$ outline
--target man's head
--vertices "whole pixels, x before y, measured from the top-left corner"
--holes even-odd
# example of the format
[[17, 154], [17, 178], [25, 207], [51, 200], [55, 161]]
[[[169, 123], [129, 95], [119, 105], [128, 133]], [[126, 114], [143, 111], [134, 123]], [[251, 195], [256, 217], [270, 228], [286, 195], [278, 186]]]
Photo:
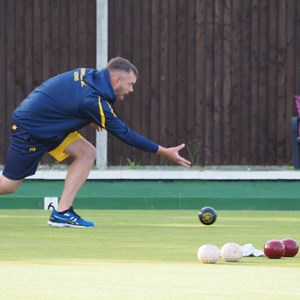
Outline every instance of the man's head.
[[123, 100], [124, 96], [128, 94], [133, 91], [133, 87], [138, 77], [138, 71], [136, 67], [126, 59], [119, 57], [117, 57], [110, 60], [107, 65], [107, 69], [110, 75], [111, 83], [116, 95], [117, 100]]

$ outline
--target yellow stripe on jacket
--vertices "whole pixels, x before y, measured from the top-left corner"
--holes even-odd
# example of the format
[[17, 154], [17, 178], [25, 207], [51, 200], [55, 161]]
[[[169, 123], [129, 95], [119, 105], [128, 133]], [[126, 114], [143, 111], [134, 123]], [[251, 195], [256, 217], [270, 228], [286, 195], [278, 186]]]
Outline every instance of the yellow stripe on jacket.
[[105, 129], [105, 120], [106, 122], [105, 116], [101, 102], [100, 95], [98, 98], [99, 111], [100, 113], [101, 127]]

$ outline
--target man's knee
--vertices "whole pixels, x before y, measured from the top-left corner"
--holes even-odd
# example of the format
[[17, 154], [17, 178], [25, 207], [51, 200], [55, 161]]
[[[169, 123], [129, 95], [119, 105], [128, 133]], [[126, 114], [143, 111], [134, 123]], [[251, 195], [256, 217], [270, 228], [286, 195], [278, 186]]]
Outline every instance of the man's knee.
[[4, 194], [10, 194], [14, 193], [18, 190], [18, 186], [9, 186], [5, 188], [3, 192], [3, 193], [2, 192], [0, 188], [0, 193], [1, 193]]
[[93, 161], [95, 161], [96, 157], [96, 148], [94, 146], [90, 145], [92, 147], [89, 147], [86, 153], [86, 156]]
[[96, 159], [96, 150], [91, 144], [90, 147], [86, 147], [85, 151], [82, 152], [80, 156], [79, 156], [76, 158], [82, 161], [87, 165], [92, 166], [94, 163]]
[[72, 157], [89, 161], [94, 162], [96, 158], [96, 149], [92, 144], [87, 141], [83, 139], [75, 142], [68, 146], [68, 147], [66, 150], [66, 152], [70, 154]]
[[78, 158], [92, 162], [94, 162], [96, 158], [96, 149], [93, 145], [88, 142], [83, 144], [82, 144], [78, 150], [78, 154], [77, 158]]
[[18, 188], [22, 182], [22, 180], [12, 180], [7, 178], [2, 175], [0, 177], [0, 194], [8, 194], [15, 193], [18, 189]]

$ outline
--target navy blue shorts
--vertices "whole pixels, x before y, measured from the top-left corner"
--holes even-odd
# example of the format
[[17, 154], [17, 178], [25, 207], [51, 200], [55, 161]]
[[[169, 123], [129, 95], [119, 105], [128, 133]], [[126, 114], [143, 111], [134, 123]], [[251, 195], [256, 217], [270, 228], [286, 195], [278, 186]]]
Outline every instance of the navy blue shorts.
[[39, 162], [42, 158], [45, 153], [50, 151], [57, 147], [63, 140], [58, 141], [58, 140], [47, 142], [38, 140], [33, 137], [28, 133], [20, 126], [16, 123], [13, 123], [11, 130], [11, 134], [10, 143], [8, 149], [6, 163], [3, 171], [3, 175], [7, 178], [13, 180], [19, 180], [23, 179], [28, 176], [34, 175], [37, 169]]

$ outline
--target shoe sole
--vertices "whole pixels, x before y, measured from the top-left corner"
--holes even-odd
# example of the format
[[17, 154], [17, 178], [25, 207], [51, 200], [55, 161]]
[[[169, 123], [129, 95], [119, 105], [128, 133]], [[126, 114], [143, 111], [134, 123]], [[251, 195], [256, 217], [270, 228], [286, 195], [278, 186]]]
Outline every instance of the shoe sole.
[[48, 225], [52, 226], [53, 227], [62, 228], [66, 227], [77, 228], [92, 228], [95, 226], [83, 226], [75, 225], [64, 223], [59, 223], [48, 221]]

